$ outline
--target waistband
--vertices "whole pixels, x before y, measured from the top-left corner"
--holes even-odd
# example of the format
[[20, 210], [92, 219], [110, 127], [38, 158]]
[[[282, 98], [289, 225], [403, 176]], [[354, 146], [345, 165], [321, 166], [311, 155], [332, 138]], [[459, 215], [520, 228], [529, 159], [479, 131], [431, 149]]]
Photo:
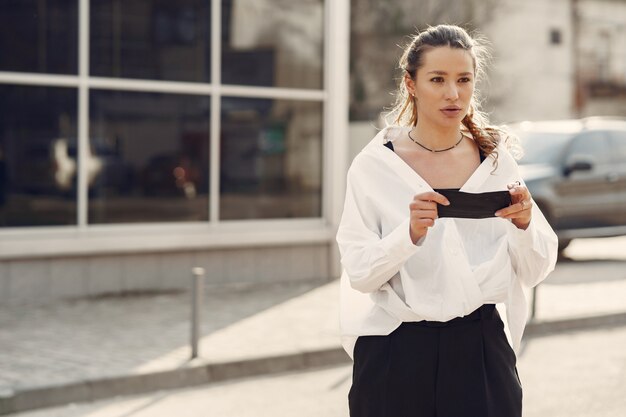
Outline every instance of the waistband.
[[403, 322], [404, 325], [432, 327], [443, 327], [452, 326], [471, 321], [491, 319], [493, 318], [496, 311], [495, 304], [485, 304], [464, 317], [457, 317], [445, 322], [435, 321], [419, 321]]

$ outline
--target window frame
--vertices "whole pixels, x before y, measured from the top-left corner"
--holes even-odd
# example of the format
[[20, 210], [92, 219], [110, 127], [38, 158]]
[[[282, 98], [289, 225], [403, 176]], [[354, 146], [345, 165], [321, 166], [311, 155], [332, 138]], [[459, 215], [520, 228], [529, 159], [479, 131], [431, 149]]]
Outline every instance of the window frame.
[[[350, 4], [348, 0], [331, 1], [324, 0], [323, 81], [321, 90], [272, 87], [261, 87], [221, 84], [221, 0], [211, 0], [211, 82], [207, 83], [96, 77], [89, 77], [89, 0], [78, 0], [78, 75], [65, 75], [32, 73], [0, 72], [0, 84], [76, 87], [78, 96], [78, 135], [79, 153], [78, 166], [77, 225], [30, 227], [11, 227], [0, 229], [0, 259], [6, 259], [93, 254], [200, 249], [207, 248], [328, 243], [333, 240], [343, 204], [348, 143], [348, 116], [347, 111], [348, 85], [349, 17]], [[172, 93], [211, 96], [209, 179], [209, 218], [207, 222], [170, 222], [97, 225], [87, 223], [88, 201], [86, 155], [89, 125], [89, 93], [90, 89]], [[321, 215], [315, 218], [232, 220], [219, 220], [219, 153], [221, 101], [222, 96], [252, 98], [310, 100], [322, 103], [322, 162]]]

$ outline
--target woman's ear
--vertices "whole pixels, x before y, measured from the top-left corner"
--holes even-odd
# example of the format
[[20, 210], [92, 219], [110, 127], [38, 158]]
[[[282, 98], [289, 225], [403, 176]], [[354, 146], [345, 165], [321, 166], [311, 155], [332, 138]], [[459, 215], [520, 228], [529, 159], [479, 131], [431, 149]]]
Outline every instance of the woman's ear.
[[415, 97], [415, 83], [408, 72], [405, 72], [404, 79], [405, 85], [408, 92], [412, 97]]

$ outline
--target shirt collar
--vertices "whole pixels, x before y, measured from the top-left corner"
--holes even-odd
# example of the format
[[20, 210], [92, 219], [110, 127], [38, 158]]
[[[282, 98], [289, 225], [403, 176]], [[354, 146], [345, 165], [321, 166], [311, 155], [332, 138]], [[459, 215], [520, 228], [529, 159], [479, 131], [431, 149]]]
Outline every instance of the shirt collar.
[[[395, 126], [388, 126], [380, 131], [365, 147], [364, 151], [377, 156], [382, 162], [386, 164], [416, 192], [420, 192], [433, 191], [433, 188], [412, 168], [394, 152], [383, 145], [389, 140], [393, 141], [397, 136], [409, 130], [411, 127]], [[489, 155], [485, 159], [477, 168], [459, 190], [465, 192], [481, 192], [481, 187], [489, 176], [493, 167], [494, 155]]]

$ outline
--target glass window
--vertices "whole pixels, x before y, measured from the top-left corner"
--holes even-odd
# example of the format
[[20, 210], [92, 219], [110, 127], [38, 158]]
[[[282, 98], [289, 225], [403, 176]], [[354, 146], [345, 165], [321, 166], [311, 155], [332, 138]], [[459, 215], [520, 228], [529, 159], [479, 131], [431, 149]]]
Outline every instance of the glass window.
[[261, 86], [322, 89], [323, 60], [324, 6], [322, 0], [222, 0], [222, 83]]
[[610, 131], [611, 141], [611, 146], [613, 149], [612, 154], [615, 161], [622, 163], [626, 163], [626, 130], [616, 130]]
[[124, 0], [92, 0], [90, 4], [90, 70], [92, 75], [99, 76], [164, 80], [210, 82], [210, 38], [211, 4], [210, 0]]
[[568, 151], [567, 162], [578, 157], [591, 158], [595, 164], [608, 164], [610, 161], [610, 150], [607, 136], [605, 132], [601, 131], [592, 131], [587, 133], [584, 133], [575, 138]]
[[321, 217], [322, 143], [322, 104], [318, 102], [287, 100], [228, 98], [222, 100], [221, 130], [220, 219], [243, 219]]
[[71, 154], [70, 143], [77, 133], [77, 90], [70, 88], [62, 88], [31, 86], [0, 85], [0, 227], [68, 225], [76, 224], [77, 215], [76, 186], [77, 164], [75, 154]]
[[77, 0], [1, 0], [0, 5], [0, 71], [34, 72], [39, 73], [76, 74], [78, 66], [77, 50], [78, 46], [78, 29]]
[[210, 97], [185, 95], [91, 90], [90, 98], [90, 146], [87, 165], [89, 189], [88, 223], [163, 222], [208, 221], [209, 145]]
[[519, 160], [519, 164], [547, 164], [552, 163], [562, 157], [563, 149], [571, 138], [572, 134], [567, 133], [539, 132], [520, 131], [514, 133], [519, 136], [524, 153], [523, 157]]

